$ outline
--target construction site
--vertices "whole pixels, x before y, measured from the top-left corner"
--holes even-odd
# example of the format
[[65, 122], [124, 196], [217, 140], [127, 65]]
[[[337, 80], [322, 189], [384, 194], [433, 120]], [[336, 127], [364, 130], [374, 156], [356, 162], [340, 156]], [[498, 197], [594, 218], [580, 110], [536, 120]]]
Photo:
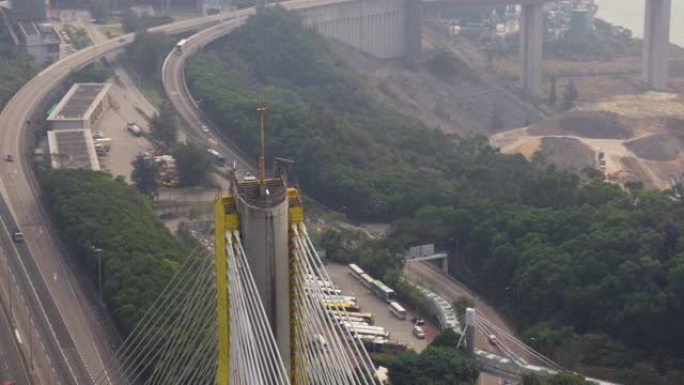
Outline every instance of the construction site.
[[491, 136], [491, 143], [505, 153], [520, 153], [531, 160], [538, 151], [543, 160], [564, 169], [577, 172], [587, 167], [598, 169], [604, 173], [606, 180], [622, 184], [629, 182], [642, 182], [646, 188], [671, 188], [673, 178], [678, 182], [684, 170], [684, 157], [681, 150], [684, 142], [682, 131], [684, 127], [684, 101], [678, 94], [649, 92], [643, 94], [615, 96], [601, 101], [580, 106], [570, 111], [529, 126], [502, 132]]

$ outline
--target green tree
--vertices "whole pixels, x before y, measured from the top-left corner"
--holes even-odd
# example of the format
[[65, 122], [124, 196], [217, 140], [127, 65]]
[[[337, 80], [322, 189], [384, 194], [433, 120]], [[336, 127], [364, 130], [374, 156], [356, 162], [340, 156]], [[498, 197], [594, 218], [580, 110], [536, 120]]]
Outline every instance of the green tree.
[[84, 170], [47, 170], [39, 176], [49, 209], [64, 241], [76, 255], [83, 259], [85, 266], [91, 267], [93, 281], [97, 279], [97, 254], [92, 251], [99, 248], [102, 262], [103, 295], [122, 334], [127, 335], [158, 296], [182, 263], [189, 251], [176, 240], [157, 216], [149, 200], [130, 186], [106, 173]]
[[555, 106], [557, 102], [557, 79], [555, 75], [554, 74], [551, 78], [551, 82], [548, 99], [548, 104], [551, 106]]
[[398, 354], [394, 360], [390, 361], [388, 368], [391, 383], [395, 385], [474, 385], [479, 375], [479, 367], [475, 360], [467, 356], [464, 352], [452, 347], [435, 347], [431, 346], [419, 355], [412, 351]]
[[180, 185], [185, 187], [198, 185], [206, 180], [212, 165], [212, 161], [208, 153], [199, 146], [192, 144], [181, 144], [177, 146], [174, 152], [174, 157], [176, 160], [176, 167]]
[[104, 60], [100, 60], [89, 64], [86, 66], [70, 74], [66, 79], [66, 83], [70, 85], [74, 83], [87, 83], [91, 82], [96, 83], [103, 83], [105, 82], [114, 75], [113, 71], [109, 68]]
[[173, 46], [173, 41], [167, 36], [162, 33], [151, 33], [146, 30], [138, 30], [135, 34], [134, 42], [127, 49], [127, 55], [141, 78], [146, 79], [159, 79], [161, 66], [165, 57]]
[[127, 33], [134, 32], [138, 31], [142, 25], [140, 19], [134, 11], [133, 12], [130, 8], [126, 10], [121, 14], [121, 21], [123, 30]]
[[153, 137], [164, 144], [167, 148], [171, 148], [177, 142], [178, 130], [178, 124], [175, 111], [169, 102], [164, 102], [160, 108], [159, 113], [153, 116], [150, 121], [150, 130]]
[[574, 84], [573, 80], [569, 80], [564, 91], [563, 98], [563, 108], [568, 110], [574, 107], [578, 97], [578, 90]]
[[146, 157], [142, 154], [138, 154], [132, 163], [133, 167], [131, 178], [140, 192], [153, 199], [156, 196], [158, 187], [157, 182], [157, 168], [153, 160], [144, 158]]
[[96, 21], [98, 23], [105, 23], [109, 15], [111, 9], [111, 5], [109, 0], [92, 0], [90, 3], [90, 8], [89, 8], [91, 15]]

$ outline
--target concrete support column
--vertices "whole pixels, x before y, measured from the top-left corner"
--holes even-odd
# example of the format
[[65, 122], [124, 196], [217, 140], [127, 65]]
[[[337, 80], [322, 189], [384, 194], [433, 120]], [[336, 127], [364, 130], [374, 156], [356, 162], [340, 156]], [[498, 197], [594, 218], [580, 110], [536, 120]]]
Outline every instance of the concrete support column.
[[471, 356], [475, 354], [475, 332], [476, 314], [475, 309], [471, 308], [467, 308], [466, 311], [465, 339], [467, 351]]
[[521, 5], [520, 36], [520, 87], [532, 96], [539, 97], [542, 93], [542, 63], [543, 41], [543, 4], [525, 4]]
[[410, 63], [416, 62], [420, 59], [422, 50], [422, 0], [404, 0], [405, 14], [405, 37], [404, 58]]
[[643, 80], [656, 90], [666, 91], [669, 68], [669, 39], [671, 15], [671, 0], [646, 0], [645, 25], [643, 44], [642, 65], [642, 76]]

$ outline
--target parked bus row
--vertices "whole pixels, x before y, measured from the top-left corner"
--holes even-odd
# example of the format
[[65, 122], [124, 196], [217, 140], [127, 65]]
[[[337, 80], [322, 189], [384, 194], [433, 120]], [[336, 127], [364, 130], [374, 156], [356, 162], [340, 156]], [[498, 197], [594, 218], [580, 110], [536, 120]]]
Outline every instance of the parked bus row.
[[396, 292], [379, 280], [373, 279], [370, 275], [366, 273], [356, 264], [349, 264], [350, 274], [359, 281], [379, 298], [384, 301], [390, 303], [396, 299]]
[[[357, 265], [352, 263], [348, 265], [350, 274], [366, 287], [376, 296], [389, 304], [389, 311], [400, 320], [405, 320], [407, 317], [407, 312], [405, 308], [395, 301], [396, 297], [396, 292], [382, 282], [374, 279], [366, 273]], [[415, 317], [415, 325], [413, 325], [413, 333], [416, 338], [424, 338], [425, 335], [421, 326], [422, 322], [419, 317]]]
[[322, 294], [322, 305], [331, 317], [338, 325], [345, 330], [344, 336], [354, 338], [365, 344], [382, 342], [385, 343], [389, 341], [389, 332], [384, 328], [379, 326], [375, 326], [372, 313], [362, 313], [361, 308], [357, 305], [357, 301], [356, 297], [342, 294], [342, 291], [330, 281], [312, 274], [304, 275], [305, 287], [305, 292]]

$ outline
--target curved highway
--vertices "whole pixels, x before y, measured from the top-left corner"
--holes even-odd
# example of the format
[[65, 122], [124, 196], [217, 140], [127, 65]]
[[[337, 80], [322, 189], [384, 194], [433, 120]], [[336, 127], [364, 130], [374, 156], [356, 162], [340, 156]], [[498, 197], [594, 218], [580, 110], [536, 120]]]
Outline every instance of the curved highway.
[[[185, 80], [184, 69], [187, 58], [208, 43], [229, 33], [245, 23], [247, 17], [240, 17], [228, 22], [206, 29], [187, 38], [182, 53], [175, 50], [170, 53], [165, 60], [162, 69], [162, 78], [165, 91], [173, 106], [186, 123], [191, 132], [208, 146], [215, 149], [226, 157], [228, 166], [232, 167], [234, 161], [238, 169], [255, 173], [254, 165], [227, 136], [208, 119], [190, 94]], [[207, 132], [201, 129], [202, 125], [211, 129]]]
[[[245, 9], [244, 11], [234, 19], [206, 29], [188, 37], [182, 53], [175, 51], [170, 52], [164, 62], [162, 69], [162, 81], [167, 96], [171, 101], [176, 110], [184, 120], [192, 133], [206, 143], [208, 147], [214, 148], [226, 158], [229, 167], [235, 164], [239, 170], [247, 171], [253, 175], [257, 173], [254, 161], [249, 158], [235, 143], [232, 139], [216, 126], [203, 112], [188, 90], [186, 82], [184, 69], [187, 58], [208, 44], [230, 33], [243, 24], [249, 15], [256, 13], [254, 8]], [[277, 3], [288, 10], [301, 10], [349, 2], [353, 0], [296, 0]], [[205, 133], [201, 128], [203, 125], [211, 129]]]
[[[31, 298], [32, 322], [17, 323], [20, 334], [25, 336], [37, 329], [40, 341], [45, 344], [45, 351], [36, 348], [36, 361], [46, 363], [35, 367], [33, 383], [83, 384], [92, 382], [92, 378], [103, 370], [111, 351], [102, 340], [102, 327], [96, 320], [102, 309], [93, 308], [75, 281], [67, 264], [72, 260], [66, 257], [57, 240], [57, 235], [50, 227], [40, 202], [40, 193], [27, 154], [32, 153], [31, 118], [38, 110], [43, 102], [70, 72], [106, 55], [120, 50], [133, 41], [133, 34], [127, 34], [120, 38], [106, 41], [82, 50], [49, 66], [28, 82], [14, 96], [0, 114], [0, 155], [13, 154], [16, 161], [3, 163], [0, 169], [0, 195], [7, 204], [9, 214], [3, 215], [3, 219], [12, 227], [20, 227], [24, 233], [25, 243], [18, 246], [19, 254], [12, 257], [15, 264], [21, 263], [24, 269], [17, 269], [32, 289], [27, 295]], [[178, 33], [207, 27], [226, 19], [238, 16], [240, 12], [182, 21], [154, 28], [152, 32]], [[54, 366], [56, 374], [49, 368]]]
[[[96, 319], [103, 311], [92, 304], [76, 282], [67, 264], [71, 262], [58, 241], [58, 235], [51, 227], [40, 201], [40, 192], [35, 176], [31, 170], [32, 131], [38, 131], [37, 127], [32, 127], [31, 120], [52, 91], [56, 89], [67, 75], [95, 60], [123, 49], [133, 41], [133, 33], [102, 42], [77, 52], [49, 66], [24, 85], [7, 104], [0, 114], [0, 155], [13, 154], [16, 162], [2, 164], [0, 168], [0, 196], [7, 205], [8, 214], [2, 216], [11, 226], [21, 228], [26, 242], [18, 247], [20, 253], [12, 257], [15, 264], [21, 263], [23, 267], [23, 278], [32, 289], [27, 295], [33, 297], [31, 322], [17, 324], [19, 331], [24, 335], [37, 330], [38, 338], [44, 342], [45, 349], [34, 353], [42, 355], [45, 365], [36, 367], [32, 383], [80, 384], [91, 383], [93, 378], [104, 369], [112, 351], [102, 340], [103, 328]], [[254, 8], [182, 21], [154, 28], [150, 32], [179, 33], [208, 27], [224, 21], [254, 13]], [[289, 9], [303, 9], [345, 2], [351, 0], [294, 0], [280, 3]]]

